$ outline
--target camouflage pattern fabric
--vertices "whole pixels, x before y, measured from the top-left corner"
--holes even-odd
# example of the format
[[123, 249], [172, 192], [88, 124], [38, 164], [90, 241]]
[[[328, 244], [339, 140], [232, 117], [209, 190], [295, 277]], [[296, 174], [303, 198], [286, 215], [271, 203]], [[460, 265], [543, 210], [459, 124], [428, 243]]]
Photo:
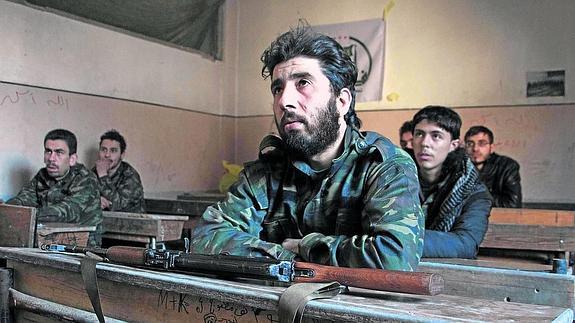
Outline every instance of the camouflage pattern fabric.
[[[102, 196], [112, 202], [110, 211], [115, 211], [139, 213], [144, 213], [145, 211], [144, 193], [142, 183], [139, 174], [131, 165], [126, 162], [122, 161], [115, 173], [111, 176], [104, 176], [98, 179], [98, 185], [101, 196]], [[95, 174], [96, 172], [95, 166], [93, 170]]]
[[30, 182], [26, 184], [16, 196], [6, 202], [8, 204], [28, 206], [37, 208], [37, 219], [38, 223], [47, 222], [53, 222], [76, 223], [82, 225], [97, 225], [96, 233], [90, 235], [90, 245], [100, 244], [102, 214], [96, 176], [82, 164], [77, 163], [61, 180], [57, 181], [48, 175], [45, 168], [41, 169]]
[[[260, 147], [260, 157], [256, 162], [247, 163], [238, 180], [230, 189], [226, 199], [208, 208], [204, 213], [192, 235], [192, 251], [197, 253], [223, 254], [291, 260], [297, 257], [310, 262], [346, 267], [363, 267], [399, 270], [415, 270], [423, 252], [424, 218], [419, 201], [419, 186], [415, 164], [405, 152], [392, 144], [389, 140], [375, 133], [362, 133], [350, 128], [346, 131], [345, 150], [340, 157], [333, 161], [331, 168], [319, 173], [301, 161], [290, 161], [282, 150], [279, 137], [266, 137]], [[297, 255], [280, 245], [287, 238], [301, 239]]]

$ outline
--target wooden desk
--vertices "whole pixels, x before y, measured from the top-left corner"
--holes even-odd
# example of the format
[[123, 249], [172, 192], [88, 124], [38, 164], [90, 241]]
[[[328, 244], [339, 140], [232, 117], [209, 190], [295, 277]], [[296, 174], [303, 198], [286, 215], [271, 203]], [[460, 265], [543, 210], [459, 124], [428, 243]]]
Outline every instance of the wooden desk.
[[207, 207], [212, 205], [226, 197], [223, 194], [187, 192], [167, 192], [165, 193], [158, 193], [146, 195], [145, 201], [146, 205], [146, 211], [149, 213], [178, 215], [186, 215], [192, 217], [201, 216]]
[[[278, 322], [277, 312], [278, 300], [285, 287], [256, 285], [255, 284], [182, 274], [161, 272], [104, 263], [97, 265], [101, 300], [105, 316], [123, 320], [145, 322], [173, 322], [177, 321], [200, 322]], [[573, 310], [557, 307], [492, 301], [448, 295], [422, 296], [381, 292], [352, 288], [349, 294], [339, 295], [332, 299], [309, 301], [304, 314], [307, 321], [366, 322], [399, 321], [443, 321], [472, 322], [501, 320], [518, 321], [540, 321], [573, 322]], [[79, 260], [81, 256], [49, 253], [36, 249], [0, 248], [0, 256], [7, 259], [8, 267], [14, 269], [14, 290], [33, 297], [79, 309], [90, 310], [90, 304], [85, 292], [79, 272]], [[18, 318], [23, 320], [34, 316], [19, 306], [13, 309]]]
[[490, 217], [488, 230], [482, 243], [481, 248], [548, 252], [556, 254], [560, 257], [569, 259], [568, 254], [575, 251], [575, 211], [550, 210], [532, 209], [515, 209], [493, 208]]
[[158, 193], [146, 195], [145, 201], [146, 205], [146, 211], [149, 213], [161, 214], [180, 215], [188, 216], [189, 218], [184, 224], [184, 229], [190, 231], [194, 228], [198, 220], [202, 215], [206, 209], [208, 207], [224, 199], [225, 195], [220, 193], [208, 192], [167, 192], [165, 193]]
[[164, 241], [177, 240], [181, 238], [184, 222], [188, 220], [188, 216], [182, 216], [132, 213], [103, 211], [102, 227], [104, 232], [102, 236], [104, 238], [136, 242], [147, 244], [153, 239], [156, 241]]
[[42, 224], [38, 224], [36, 235], [36, 245], [40, 246], [43, 244], [61, 244], [81, 246], [86, 246], [88, 242], [90, 232], [94, 232], [96, 230], [96, 226], [83, 226], [71, 223], [46, 223]]
[[59, 223], [55, 222], [37, 223], [36, 218], [36, 209], [31, 207], [17, 206], [0, 204], [0, 246], [13, 247], [32, 247], [36, 245], [55, 243], [60, 244], [69, 244], [82, 246], [86, 246], [90, 232], [96, 231], [96, 226], [89, 226], [70, 223]]
[[[541, 258], [536, 262], [534, 255], [544, 256], [547, 252], [564, 254], [570, 251], [575, 251], [575, 211], [527, 209], [514, 209], [492, 208], [488, 232], [481, 246], [479, 260], [446, 258], [424, 259], [418, 269], [419, 271], [442, 274], [445, 280], [445, 293], [449, 294], [493, 300], [569, 307], [575, 310], [575, 276], [551, 273], [552, 266]], [[497, 250], [502, 256], [484, 256], [484, 251], [494, 255]]]
[[13, 247], [33, 247], [34, 243], [36, 223], [36, 209], [31, 207], [15, 206], [4, 204], [0, 204], [0, 246]]
[[493, 259], [489, 258], [477, 260], [446, 258], [438, 258], [434, 259], [426, 258], [420, 264], [417, 271], [442, 274], [445, 281], [444, 293], [449, 295], [480, 298], [487, 300], [513, 302], [567, 307], [575, 310], [575, 276], [570, 275], [550, 273], [551, 266], [518, 261], [508, 262], [501, 259]]

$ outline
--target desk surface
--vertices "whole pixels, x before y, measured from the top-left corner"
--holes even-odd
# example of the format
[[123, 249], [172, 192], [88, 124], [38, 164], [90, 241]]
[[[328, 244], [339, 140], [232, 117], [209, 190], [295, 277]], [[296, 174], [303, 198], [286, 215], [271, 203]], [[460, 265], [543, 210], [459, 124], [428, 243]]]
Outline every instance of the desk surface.
[[[106, 315], [120, 319], [143, 321], [159, 321], [182, 320], [184, 315], [195, 315], [209, 308], [212, 312], [207, 314], [218, 314], [221, 319], [225, 312], [238, 322], [277, 322], [277, 309], [279, 298], [285, 288], [183, 274], [154, 271], [111, 264], [102, 263], [97, 265], [101, 297]], [[510, 321], [542, 321], [571, 322], [573, 318], [573, 310], [556, 307], [492, 301], [450, 295], [420, 296], [383, 292], [352, 288], [348, 294], [339, 295], [331, 299], [309, 301], [305, 313], [306, 318], [343, 321], [379, 322], [383, 320], [414, 321], [491, 321], [495, 320]], [[10, 248], [0, 248], [0, 258], [8, 259], [8, 266], [15, 269], [15, 289], [34, 296], [59, 302], [69, 306], [89, 308], [89, 301], [82, 290], [79, 275], [79, 261], [82, 256], [44, 252], [38, 249]], [[137, 300], [138, 306], [128, 306]], [[182, 309], [182, 296], [186, 307]], [[38, 279], [46, 283], [38, 285]], [[252, 318], [247, 320], [249, 311]], [[170, 303], [174, 299], [177, 305]]]
[[206, 208], [214, 204], [225, 197], [221, 194], [209, 193], [174, 192], [164, 192], [162, 193], [157, 193], [147, 194], [145, 198], [146, 210], [149, 213], [165, 214], [182, 215], [186, 215], [192, 217], [198, 217], [202, 215]]

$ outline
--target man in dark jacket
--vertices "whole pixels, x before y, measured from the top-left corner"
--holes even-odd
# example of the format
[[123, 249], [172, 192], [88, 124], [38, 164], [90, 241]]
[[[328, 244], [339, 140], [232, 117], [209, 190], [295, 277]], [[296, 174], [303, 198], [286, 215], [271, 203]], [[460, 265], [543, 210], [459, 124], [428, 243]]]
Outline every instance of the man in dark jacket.
[[493, 150], [494, 137], [492, 131], [486, 127], [482, 126], [474, 126], [469, 129], [465, 135], [465, 142], [466, 150], [475, 165], [479, 171], [481, 180], [488, 188], [494, 200], [494, 207], [519, 208], [522, 206], [522, 198], [520, 172], [520, 166], [516, 161], [508, 157], [496, 154]]
[[413, 127], [412, 120], [408, 120], [403, 123], [399, 130], [400, 145], [403, 150], [409, 151], [413, 149], [412, 143], [413, 135]]
[[441, 257], [474, 258], [487, 230], [489, 216], [492, 204], [492, 199], [486, 187], [480, 182], [478, 172], [463, 149], [459, 148], [459, 140], [461, 120], [458, 114], [449, 108], [438, 106], [429, 106], [420, 110], [413, 118], [414, 129], [413, 146], [419, 174], [422, 208], [426, 216], [426, 233], [425, 231], [423, 257]]

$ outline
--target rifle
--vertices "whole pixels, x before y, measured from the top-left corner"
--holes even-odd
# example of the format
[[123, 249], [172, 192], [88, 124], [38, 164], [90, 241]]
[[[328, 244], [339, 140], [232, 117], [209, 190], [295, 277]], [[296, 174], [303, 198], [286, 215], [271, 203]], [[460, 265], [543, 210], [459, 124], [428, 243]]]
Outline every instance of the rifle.
[[283, 261], [266, 258], [252, 258], [228, 255], [212, 255], [196, 254], [162, 248], [156, 249], [122, 246], [113, 246], [107, 249], [96, 247], [82, 247], [78, 246], [50, 244], [40, 246], [43, 250], [60, 252], [81, 253], [91, 252], [111, 262], [127, 265], [161, 268], [168, 270], [177, 270], [213, 274], [219, 274], [295, 283], [319, 283], [336, 281], [342, 285], [384, 291], [424, 295], [435, 295], [442, 292], [444, 285], [443, 277], [438, 274], [364, 268], [352, 268], [328, 266], [298, 261]]

